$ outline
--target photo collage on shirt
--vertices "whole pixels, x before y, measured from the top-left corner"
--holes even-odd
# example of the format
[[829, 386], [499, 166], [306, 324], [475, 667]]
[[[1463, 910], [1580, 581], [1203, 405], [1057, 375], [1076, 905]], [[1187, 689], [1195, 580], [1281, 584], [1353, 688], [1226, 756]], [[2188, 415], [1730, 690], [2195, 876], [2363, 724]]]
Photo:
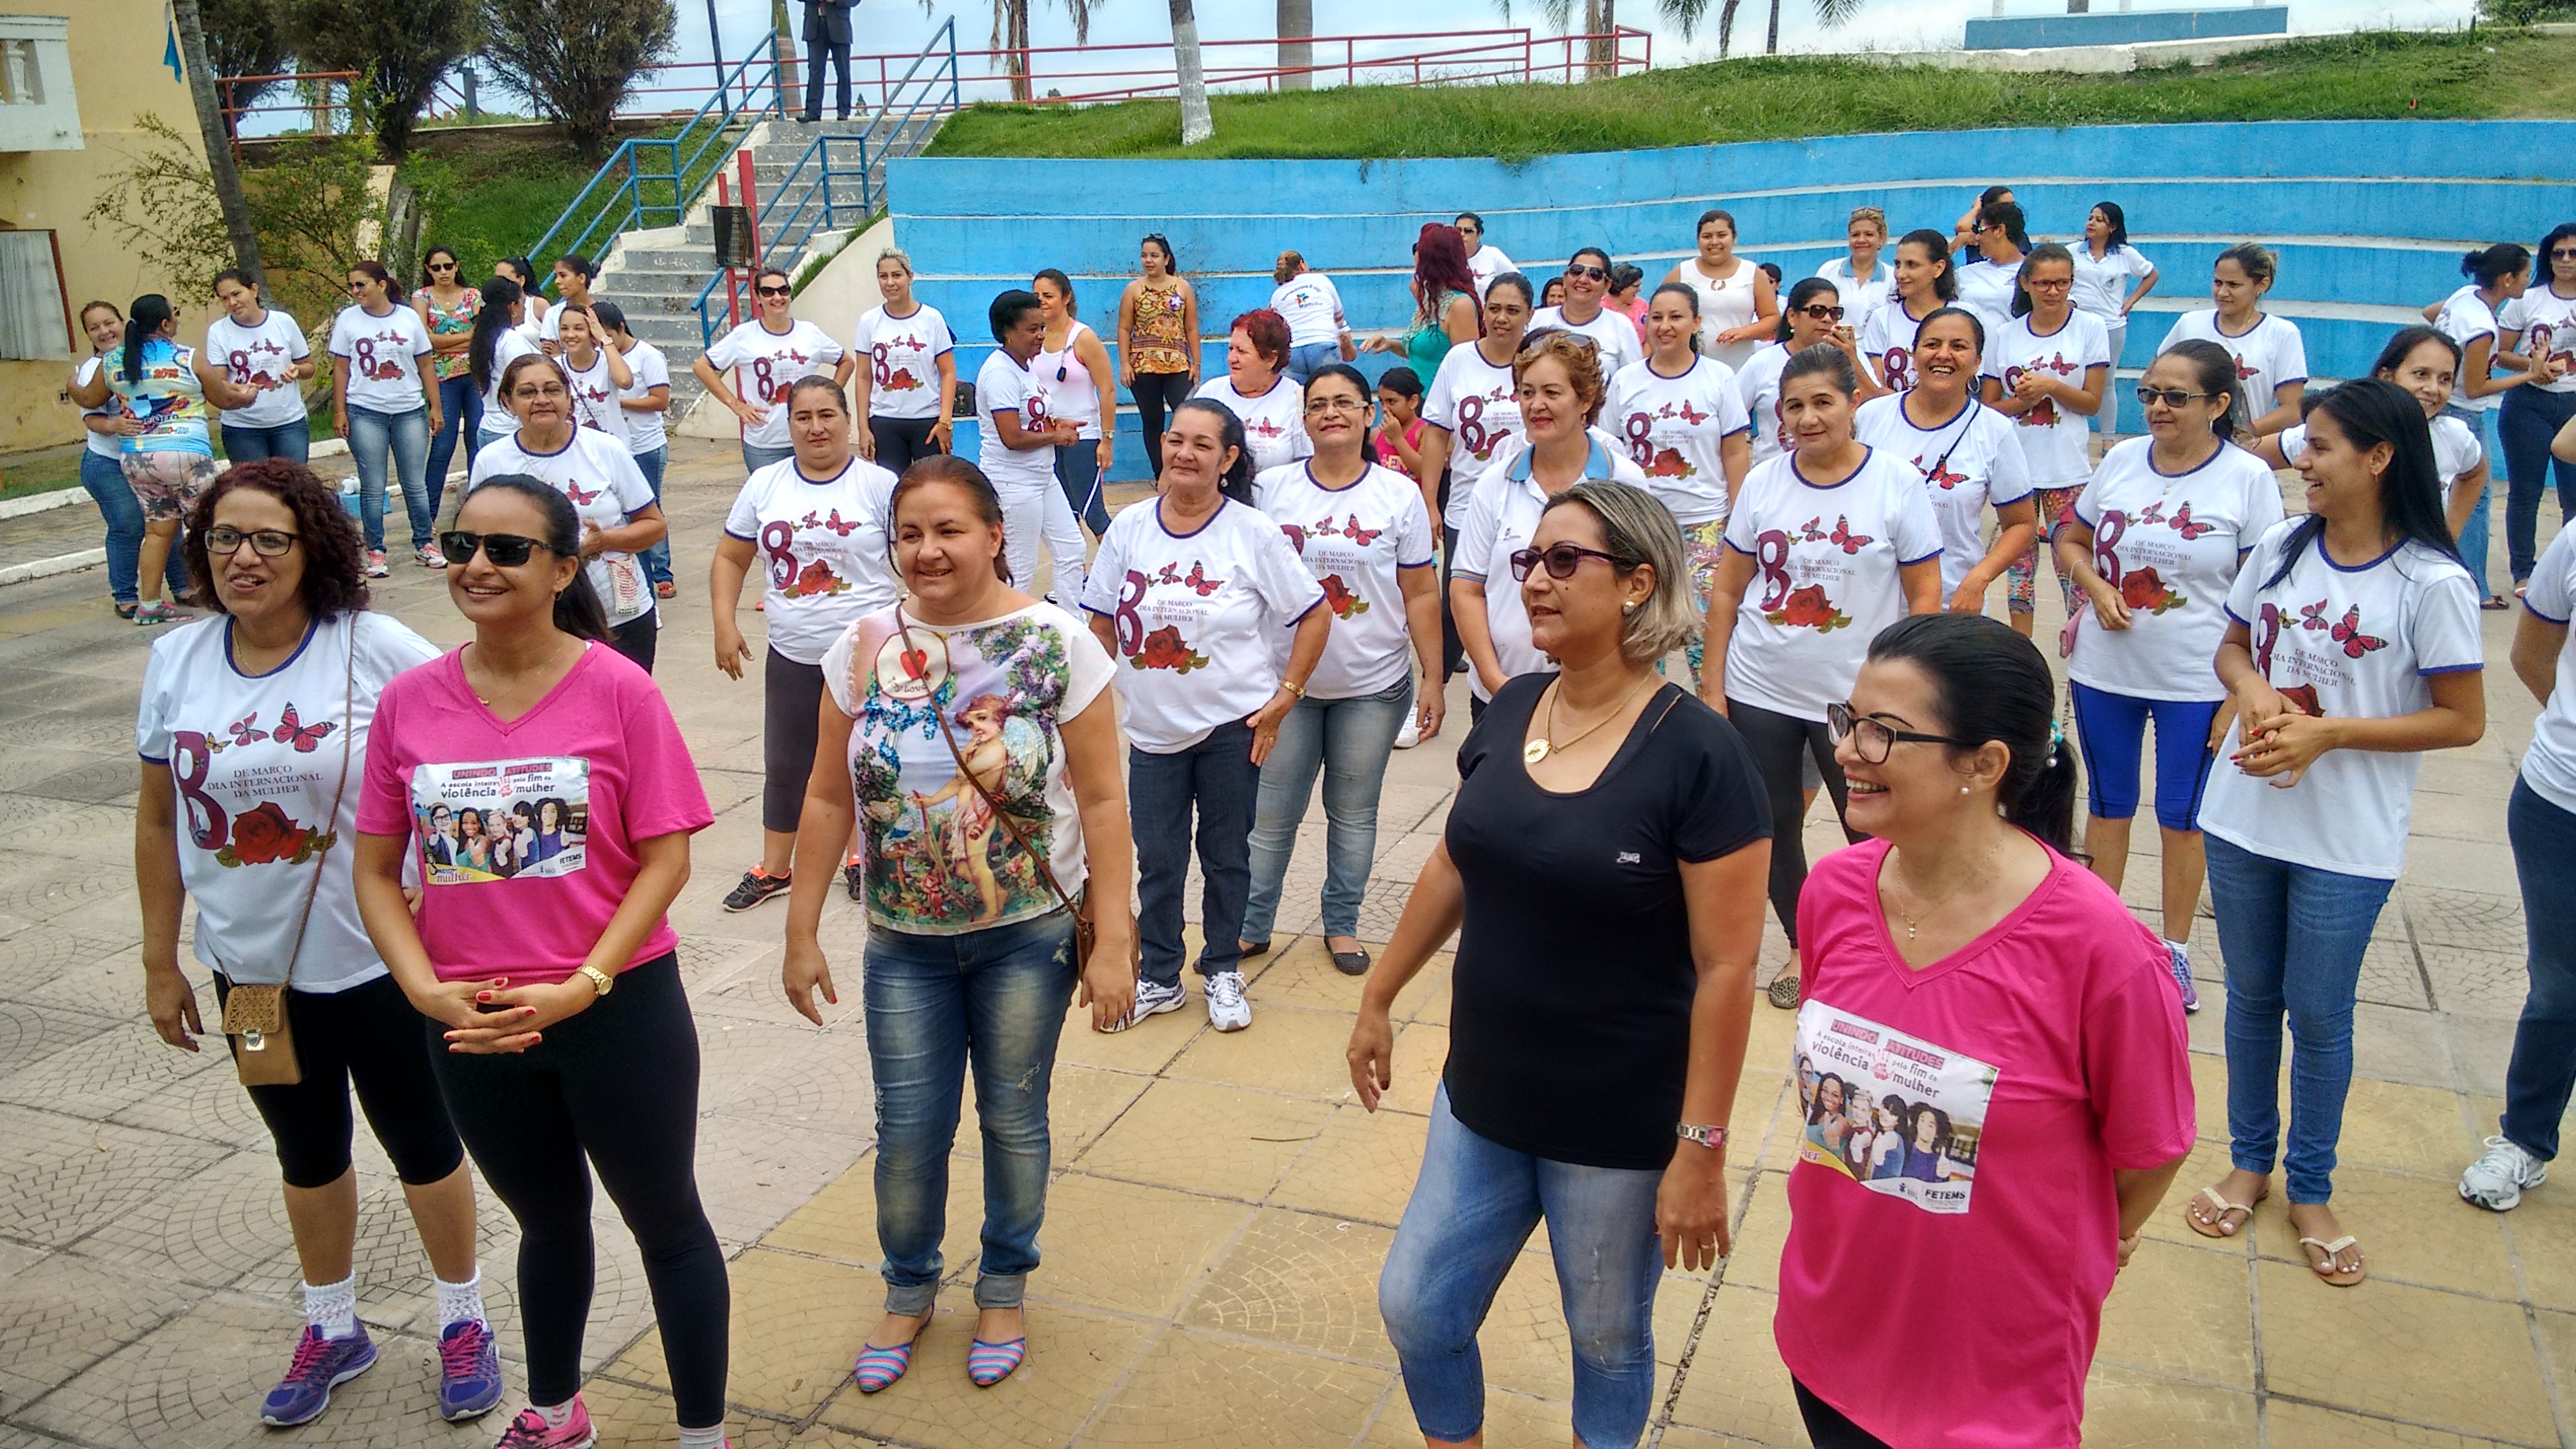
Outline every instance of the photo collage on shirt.
[[549, 878], [569, 875], [585, 867], [589, 804], [589, 762], [576, 757], [543, 757], [512, 760], [419, 765], [411, 781], [411, 801], [425, 884], [436, 886], [488, 883], [517, 878]]
[[1804, 1120], [1800, 1160], [1836, 1169], [1874, 1191], [1901, 1198], [1930, 1213], [1967, 1214], [1981, 1139], [1999, 1074], [1992, 1065], [1810, 998], [1800, 1008], [1796, 1034], [1794, 1068]]

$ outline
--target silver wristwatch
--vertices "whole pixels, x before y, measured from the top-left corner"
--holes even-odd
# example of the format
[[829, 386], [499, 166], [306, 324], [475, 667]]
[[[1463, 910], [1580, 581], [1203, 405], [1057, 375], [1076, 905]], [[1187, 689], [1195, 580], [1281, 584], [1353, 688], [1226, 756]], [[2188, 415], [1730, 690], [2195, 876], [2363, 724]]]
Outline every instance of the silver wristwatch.
[[1676, 1136], [1713, 1150], [1723, 1150], [1729, 1130], [1723, 1125], [1703, 1125], [1681, 1122], [1676, 1125]]

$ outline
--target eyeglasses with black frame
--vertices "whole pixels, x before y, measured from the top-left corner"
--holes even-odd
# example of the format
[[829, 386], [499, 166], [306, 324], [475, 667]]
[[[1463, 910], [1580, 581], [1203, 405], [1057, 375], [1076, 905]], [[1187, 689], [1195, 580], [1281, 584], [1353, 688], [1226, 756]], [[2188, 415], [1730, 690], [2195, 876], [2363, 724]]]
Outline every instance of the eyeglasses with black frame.
[[1561, 541], [1544, 550], [1525, 548], [1509, 554], [1508, 562], [1515, 581], [1526, 581], [1533, 569], [1543, 566], [1550, 577], [1560, 580], [1573, 578], [1584, 558], [1600, 559], [1621, 570], [1634, 568], [1634, 562], [1609, 553]]
[[1848, 703], [1828, 704], [1826, 722], [1829, 741], [1838, 746], [1845, 738], [1852, 738], [1863, 762], [1875, 765], [1885, 763], [1897, 742], [1941, 743], [1961, 748], [1973, 748], [1979, 743], [1952, 736], [1902, 730], [1870, 716], [1855, 715]]
[[204, 546], [211, 557], [231, 557], [247, 542], [259, 557], [275, 558], [287, 555], [301, 535], [280, 530], [266, 529], [246, 531], [219, 525], [207, 530], [203, 536]]
[[452, 565], [460, 567], [470, 562], [478, 551], [485, 552], [495, 567], [510, 568], [526, 565], [535, 550], [554, 551], [543, 541], [520, 535], [501, 533], [478, 533], [460, 530], [439, 533], [438, 540], [442, 554]]

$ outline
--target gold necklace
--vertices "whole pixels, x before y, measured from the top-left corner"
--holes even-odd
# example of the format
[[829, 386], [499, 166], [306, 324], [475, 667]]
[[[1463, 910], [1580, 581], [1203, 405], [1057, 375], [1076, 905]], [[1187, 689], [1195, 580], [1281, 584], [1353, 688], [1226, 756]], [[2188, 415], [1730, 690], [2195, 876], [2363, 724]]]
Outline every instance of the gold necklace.
[[[1950, 893], [1941, 900], [1922, 912], [1922, 918], [1932, 917], [1983, 882], [1973, 879]], [[1888, 903], [1904, 923], [1908, 941], [1919, 938], [1918, 917], [1890, 898]], [[1989, 864], [1999, 852], [2003, 842], [1999, 840], [1986, 854], [1981, 864]], [[1891, 874], [1891, 880], [1901, 880], [1901, 875]]]
[[1562, 694], [1561, 681], [1550, 686], [1546, 723], [1541, 737], [1527, 742], [1522, 753], [1526, 764], [1535, 765], [1544, 761], [1551, 753], [1571, 748], [1621, 714], [1639, 691], [1655, 676], [1650, 672], [1632, 686], [1611, 711], [1571, 739], [1559, 744], [1554, 741], [1554, 721], [1557, 703]]

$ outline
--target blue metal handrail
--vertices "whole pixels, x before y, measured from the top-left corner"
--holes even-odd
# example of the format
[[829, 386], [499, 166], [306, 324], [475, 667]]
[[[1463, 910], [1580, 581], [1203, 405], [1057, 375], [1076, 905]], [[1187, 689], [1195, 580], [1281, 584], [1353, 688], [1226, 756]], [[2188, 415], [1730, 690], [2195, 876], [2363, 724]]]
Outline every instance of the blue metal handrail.
[[[768, 35], [736, 66], [719, 68], [713, 93], [670, 137], [625, 139], [526, 255], [537, 260], [542, 273], [546, 258], [570, 252], [596, 256], [592, 243], [649, 225], [678, 223], [710, 181], [730, 146], [720, 144], [737, 138], [758, 116], [784, 113], [780, 81], [781, 61], [777, 37]], [[604, 183], [613, 183], [594, 214], [588, 212], [592, 197]], [[647, 183], [669, 187], [668, 202], [647, 195]], [[662, 161], [662, 169], [650, 169], [642, 159], [649, 155]], [[577, 233], [566, 231], [587, 214]]]
[[[762, 241], [755, 266], [767, 266], [804, 251], [816, 230], [838, 230], [865, 222], [879, 210], [874, 190], [874, 170], [888, 158], [915, 154], [927, 144], [930, 127], [913, 123], [958, 110], [962, 100], [954, 22], [951, 16], [887, 90], [867, 129], [855, 136], [818, 135], [756, 209], [756, 230]], [[711, 297], [729, 274], [719, 269], [704, 283], [695, 302], [703, 345], [712, 345], [717, 327]], [[861, 198], [855, 208], [839, 200], [834, 183], [856, 177]], [[914, 95], [898, 114], [893, 107], [908, 88]], [[855, 165], [847, 154], [855, 149]]]

